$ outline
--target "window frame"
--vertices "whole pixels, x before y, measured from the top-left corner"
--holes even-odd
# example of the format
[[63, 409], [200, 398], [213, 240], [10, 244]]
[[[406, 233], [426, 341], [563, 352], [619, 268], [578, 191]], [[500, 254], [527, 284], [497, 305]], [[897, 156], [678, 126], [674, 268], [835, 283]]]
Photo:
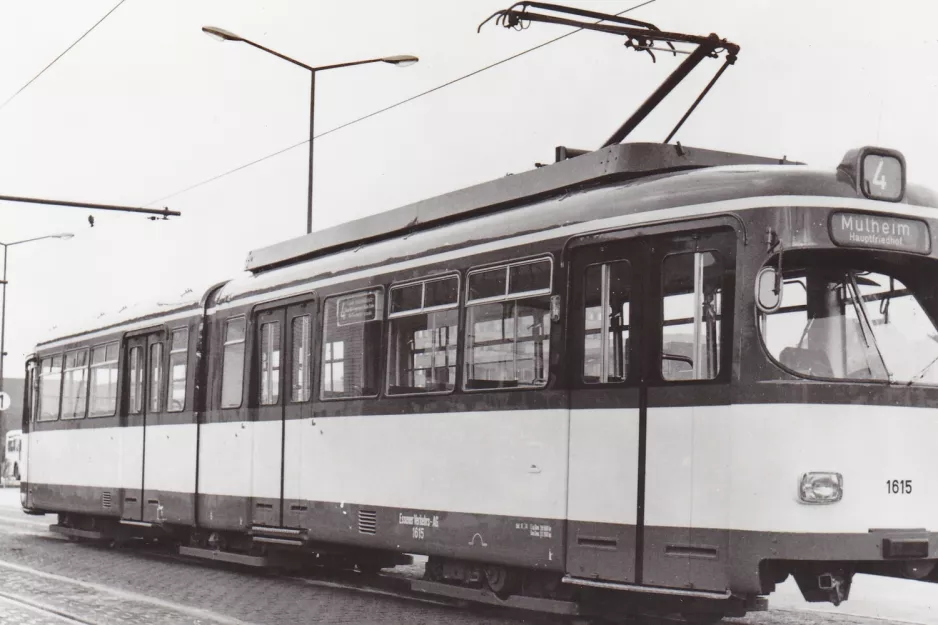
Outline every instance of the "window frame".
[[[373, 292], [377, 294], [381, 301], [375, 303], [376, 319], [370, 321], [382, 324], [380, 330], [379, 349], [384, 349], [384, 335], [387, 329], [386, 309], [390, 306], [388, 294], [386, 287], [382, 284], [322, 296], [322, 302], [320, 331], [320, 358], [317, 384], [319, 392], [318, 401], [327, 402], [367, 399], [376, 399], [383, 396], [381, 380], [385, 377], [385, 372], [379, 369], [377, 376], [376, 393], [367, 395], [352, 395], [337, 397], [324, 397], [325, 390], [324, 377], [327, 362], [325, 358], [325, 348], [327, 344], [337, 342], [328, 340], [326, 325], [328, 318], [328, 306], [331, 301], [358, 294]], [[336, 304], [336, 318], [338, 315], [338, 304]], [[343, 365], [349, 358], [342, 358]], [[379, 353], [379, 368], [382, 360]], [[345, 345], [342, 351], [345, 355]], [[331, 359], [329, 363], [337, 362]], [[336, 327], [341, 327], [336, 322]]]
[[[720, 383], [726, 381], [732, 370], [732, 361], [726, 364], [725, 359], [732, 356], [732, 335], [726, 332], [725, 325], [727, 317], [726, 304], [728, 291], [735, 297], [735, 284], [731, 281], [732, 289], [727, 289], [727, 275], [733, 271], [732, 263], [728, 263], [725, 252], [718, 246], [709, 245], [693, 250], [669, 250], [660, 256], [657, 269], [659, 281], [658, 312], [655, 322], [659, 338], [654, 352], [656, 365], [653, 370], [655, 375], [661, 384], [668, 385]], [[666, 325], [664, 305], [665, 299], [665, 264], [669, 258], [684, 255], [695, 255], [711, 253], [722, 266], [720, 292], [721, 302], [719, 338], [715, 344], [718, 351], [716, 362], [717, 372], [711, 377], [692, 377], [685, 379], [669, 379], [664, 376], [663, 365], [665, 361], [664, 340], [664, 332]], [[689, 322], [696, 326], [698, 322], [703, 322], [702, 316], [698, 321], [697, 315], [701, 311], [695, 310]], [[731, 319], [735, 311], [732, 307], [736, 304], [731, 301], [729, 315]], [[695, 296], [697, 288], [695, 276], [694, 288], [689, 294]], [[694, 346], [695, 354], [701, 347], [695, 339]], [[683, 321], [685, 317], [671, 321]], [[693, 374], [695, 365], [691, 365]], [[731, 323], [731, 328], [735, 328]]]
[[[186, 325], [169, 329], [168, 336], [169, 349], [167, 356], [167, 361], [168, 365], [165, 372], [166, 384], [163, 411], [170, 413], [177, 413], [184, 412], [189, 398], [188, 394], [189, 368], [189, 354], [190, 328]], [[185, 355], [185, 376], [183, 380], [183, 396], [182, 407], [174, 410], [172, 406], [173, 376], [172, 369], [173, 355], [177, 355], [181, 353]], [[178, 332], [185, 332], [185, 346], [182, 348], [173, 348], [173, 336]]]
[[[136, 416], [145, 414], [147, 410], [147, 391], [148, 351], [145, 340], [142, 344], [129, 345], [126, 362], [127, 373], [126, 390], [127, 388], [126, 411], [127, 416]], [[138, 364], [143, 363], [137, 370], [138, 378], [134, 381], [134, 360], [133, 355], [136, 350], [138, 354]], [[134, 399], [139, 399], [139, 408], [135, 408], [133, 404]], [[134, 385], [137, 386], [135, 398]]]
[[[586, 359], [585, 338], [590, 334], [585, 329], [586, 309], [586, 288], [581, 291], [581, 301], [577, 303], [579, 307], [579, 314], [584, 326], [575, 330], [580, 338], [578, 350], [579, 364], [576, 374], [578, 385], [590, 389], [608, 388], [612, 386], [634, 386], [637, 374], [636, 361], [640, 359], [639, 354], [632, 353], [636, 348], [636, 342], [632, 340], [633, 322], [634, 317], [632, 308], [634, 304], [643, 305], [640, 299], [637, 303], [634, 297], [635, 277], [635, 264], [629, 257], [599, 260], [595, 262], [588, 262], [582, 266], [583, 272], [575, 277], [586, 283], [586, 275], [591, 268], [599, 268], [602, 276], [610, 266], [624, 262], [628, 268], [629, 316], [628, 333], [628, 349], [624, 352], [625, 376], [620, 380], [602, 380], [603, 375], [607, 375], [605, 358], [608, 348], [608, 344], [605, 339], [610, 334], [607, 317], [604, 312], [600, 327], [595, 333], [600, 337], [601, 353], [601, 372], [600, 379], [596, 381], [586, 381], [584, 373]], [[609, 294], [601, 277], [602, 298], [605, 303]]]
[[[390, 284], [387, 291], [387, 324], [386, 331], [387, 355], [384, 374], [385, 382], [383, 394], [389, 398], [451, 395], [458, 389], [462, 362], [461, 345], [462, 327], [464, 319], [463, 313], [461, 273], [457, 271], [449, 271], [442, 274], [437, 274], [424, 278], [419, 278]], [[456, 337], [456, 357], [453, 388], [448, 390], [404, 393], [390, 393], [390, 386], [391, 360], [392, 356], [391, 343], [392, 339], [391, 322], [396, 319], [428, 313], [448, 311], [457, 310]], [[426, 283], [445, 280], [453, 277], [457, 279], [455, 304], [450, 304], [428, 307], [424, 306], [426, 298]], [[416, 284], [423, 284], [420, 308], [391, 314], [392, 291], [397, 288], [405, 288]]]
[[[542, 255], [521, 260], [505, 261], [471, 268], [466, 272], [465, 309], [470, 306], [539, 296], [553, 294], [554, 260], [552, 255]], [[550, 261], [550, 285], [545, 289], [540, 289], [515, 293], [511, 293], [510, 272], [511, 267], [527, 265], [545, 261]], [[472, 300], [469, 292], [472, 275], [493, 271], [498, 269], [505, 269], [506, 284], [504, 295], [476, 299]]]
[[[165, 341], [162, 337], [154, 342], [147, 341], [146, 358], [146, 415], [160, 414], [166, 412], [166, 405], [164, 404], [166, 384], [166, 365], [167, 351], [164, 347]], [[154, 393], [154, 380], [153, 359], [154, 347], [159, 353], [156, 362], [159, 374]], [[156, 410], [152, 407], [154, 399], [158, 402]]]
[[[245, 386], [244, 382], [245, 374], [245, 364], [247, 361], [247, 341], [249, 330], [249, 325], [246, 313], [229, 317], [225, 319], [222, 325], [221, 348], [220, 352], [221, 360], [221, 375], [219, 379], [218, 404], [219, 409], [226, 410], [241, 409], [244, 404], [244, 396]], [[224, 400], [224, 378], [225, 352], [228, 345], [240, 344], [244, 345], [242, 352], [240, 372], [241, 384], [241, 391], [238, 404], [225, 405]], [[233, 322], [238, 320], [242, 320], [244, 324], [243, 337], [241, 340], [233, 341], [227, 341], [227, 333], [229, 325]]]
[[[116, 414], [119, 403], [120, 387], [121, 380], [120, 371], [121, 344], [120, 340], [117, 340], [95, 345], [91, 347], [91, 356], [89, 357], [88, 402], [87, 417], [91, 418], [112, 417]], [[92, 370], [112, 363], [116, 364], [117, 378], [116, 382], [114, 407], [110, 412], [104, 413], [94, 413], [92, 410], [91, 393], [92, 381], [93, 377]], [[93, 351], [98, 348], [104, 348], [105, 352], [105, 361], [96, 365], [93, 364]], [[115, 344], [117, 352], [117, 358], [113, 361], [106, 360], [107, 356], [107, 347]]]
[[[460, 336], [457, 341], [461, 340], [457, 354], [460, 371], [456, 372], [459, 377], [458, 389], [464, 393], [526, 392], [544, 390], [551, 384], [550, 356], [545, 360], [546, 373], [543, 384], [535, 386], [490, 388], [468, 388], [466, 359], [468, 344], [466, 337], [468, 330], [468, 311], [471, 306], [512, 301], [543, 296], [552, 297], [553, 293], [555, 271], [553, 254], [548, 253], [519, 259], [495, 262], [473, 267], [466, 271], [465, 292], [465, 300], [461, 307]], [[516, 293], [511, 293], [510, 272], [511, 267], [546, 261], [550, 262], [550, 284], [548, 288]], [[471, 276], [504, 267], [506, 279], [505, 295], [482, 298], [471, 300], [469, 292]], [[551, 346], [554, 327], [552, 319], [551, 332], [546, 335], [548, 346]]]
[[[63, 364], [60, 390], [59, 411], [59, 419], [73, 421], [83, 419], [87, 416], [89, 407], [90, 367], [91, 349], [87, 346], [66, 350], [63, 354]], [[64, 405], [64, 385], [67, 373], [84, 370], [85, 374], [83, 382], [84, 390], [84, 410], [80, 416], [65, 416], [63, 409]], [[66, 366], [69, 354], [81, 353], [83, 350], [85, 353], [85, 364], [79, 367], [66, 368]]]
[[[38, 385], [37, 392], [38, 401], [36, 405], [35, 412], [36, 416], [35, 423], [47, 423], [61, 420], [62, 395], [64, 376], [64, 361], [65, 363], [64, 351], [52, 354], [39, 357], [39, 374], [37, 378]], [[60, 360], [58, 369], [59, 379], [57, 398], [57, 404], [54, 417], [50, 418], [42, 418], [42, 379], [43, 375], [42, 364], [44, 360], [51, 360], [54, 367], [56, 357]], [[51, 374], [55, 372], [53, 369], [45, 373]]]
[[[283, 402], [283, 406], [303, 404], [312, 401], [315, 378], [313, 371], [314, 354], [312, 350], [314, 343], [314, 337], [313, 333], [315, 320], [315, 315], [312, 310], [290, 316], [286, 315], [284, 320], [289, 320], [290, 343], [289, 348], [290, 365], [289, 372], [289, 396], [285, 392], [283, 398], [290, 397]], [[308, 332], [306, 343], [307, 348], [305, 352], [306, 362], [306, 369], [304, 373], [306, 377], [305, 386], [306, 395], [305, 399], [293, 399], [296, 381], [295, 377], [297, 360], [295, 350], [295, 341], [296, 337], [294, 324], [299, 319], [305, 319]]]
[[[251, 382], [256, 384], [256, 394], [252, 404], [260, 408], [283, 407], [286, 403], [282, 401], [285, 396], [281, 388], [285, 372], [284, 368], [285, 356], [283, 346], [285, 335], [285, 328], [281, 326], [281, 318], [275, 317], [265, 320], [254, 318], [258, 336], [255, 341], [257, 377]], [[278, 354], [277, 375], [277, 383], [272, 385], [274, 368], [271, 360], [267, 359], [267, 368], [264, 367], [264, 332], [266, 326], [278, 326], [277, 335], [279, 341], [275, 343], [268, 338], [268, 345], [271, 349], [271, 355], [275, 350]], [[264, 378], [267, 378], [268, 391], [271, 395], [272, 401], [264, 401]]]

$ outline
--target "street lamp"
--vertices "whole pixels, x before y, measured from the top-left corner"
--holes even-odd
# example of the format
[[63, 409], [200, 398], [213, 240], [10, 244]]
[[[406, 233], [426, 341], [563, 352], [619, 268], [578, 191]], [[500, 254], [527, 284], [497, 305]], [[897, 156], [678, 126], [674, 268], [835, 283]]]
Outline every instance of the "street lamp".
[[311, 76], [310, 97], [309, 154], [308, 205], [307, 233], [312, 233], [313, 173], [314, 134], [315, 90], [315, 77], [317, 72], [326, 70], [380, 62], [402, 67], [413, 65], [419, 61], [418, 57], [407, 55], [399, 55], [314, 67], [308, 65], [270, 49], [262, 45], [220, 28], [209, 26], [203, 26], [201, 30], [213, 38], [224, 41], [242, 42], [303, 68], [309, 71]]
[[56, 233], [8, 243], [0, 242], [0, 246], [3, 246], [3, 273], [2, 284], [3, 288], [2, 301], [2, 309], [0, 309], [0, 342], [0, 392], [3, 392], [4, 384], [4, 376], [3, 367], [6, 354], [5, 349], [6, 295], [7, 287], [7, 252], [9, 247], [50, 238], [63, 239], [69, 239], [75, 236], [71, 233]]

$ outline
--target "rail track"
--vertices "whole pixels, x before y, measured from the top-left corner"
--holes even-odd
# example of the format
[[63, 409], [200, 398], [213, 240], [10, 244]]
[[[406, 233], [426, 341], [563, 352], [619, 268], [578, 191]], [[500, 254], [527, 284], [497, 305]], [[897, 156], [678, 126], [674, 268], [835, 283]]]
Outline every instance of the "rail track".
[[[170, 544], [134, 542], [124, 544], [72, 538], [68, 540], [100, 548], [116, 548], [133, 552], [136, 557], [181, 563], [192, 566], [209, 567], [276, 578], [286, 582], [366, 594], [428, 605], [468, 611], [480, 617], [516, 618], [525, 622], [543, 625], [606, 623], [610, 621], [557, 610], [556, 606], [531, 604], [521, 607], [505, 602], [476, 589], [461, 589], [466, 597], [431, 595], [432, 589], [416, 590], [414, 582], [421, 579], [420, 565], [371, 573], [321, 567], [309, 567], [299, 571], [274, 566], [262, 569], [229, 562], [208, 560], [179, 554]], [[27, 534], [49, 540], [64, 540], [48, 531], [49, 519], [17, 519], [0, 513], [0, 525], [5, 525], [16, 533]], [[672, 625], [686, 622], [680, 619], [641, 616], [615, 622], [639, 625]], [[35, 610], [45, 609], [41, 604], [7, 593], [0, 593], [0, 597]], [[61, 618], [74, 620], [62, 622], [98, 624], [63, 612]], [[11, 564], [0, 562], [0, 566], [11, 566]], [[55, 610], [47, 609], [52, 614], [57, 614]]]
[[17, 608], [21, 611], [38, 615], [55, 621], [69, 624], [92, 625], [102, 625], [97, 621], [92, 621], [58, 609], [43, 605], [33, 600], [9, 593], [5, 591], [0, 591], [0, 605], [5, 605], [9, 607]]

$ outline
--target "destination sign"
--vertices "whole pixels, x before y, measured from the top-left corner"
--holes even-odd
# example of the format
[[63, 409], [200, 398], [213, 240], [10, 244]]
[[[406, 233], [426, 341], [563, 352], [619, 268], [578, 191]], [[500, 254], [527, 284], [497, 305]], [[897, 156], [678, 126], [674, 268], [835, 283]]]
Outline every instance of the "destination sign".
[[830, 220], [830, 236], [836, 245], [904, 251], [925, 254], [930, 253], [931, 239], [928, 225], [923, 221], [896, 217], [844, 212], [832, 213]]
[[367, 322], [378, 319], [378, 307], [377, 294], [374, 292], [367, 292], [346, 297], [339, 299], [337, 307], [338, 325], [341, 326]]

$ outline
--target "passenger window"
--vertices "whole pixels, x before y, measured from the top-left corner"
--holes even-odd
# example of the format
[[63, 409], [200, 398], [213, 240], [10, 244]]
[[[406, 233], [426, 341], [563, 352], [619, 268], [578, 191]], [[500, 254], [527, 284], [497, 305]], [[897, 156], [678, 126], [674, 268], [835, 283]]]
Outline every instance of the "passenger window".
[[245, 339], [245, 318], [228, 319], [225, 327], [221, 398], [221, 408], [240, 407], [242, 400]]
[[281, 341], [279, 320], [260, 324], [260, 391], [259, 404], [264, 405], [272, 405], [278, 403], [279, 399], [280, 379], [280, 345]]
[[623, 382], [628, 375], [631, 275], [629, 263], [625, 260], [611, 263], [588, 266], [585, 275], [584, 347], [583, 380], [587, 383]]
[[706, 251], [669, 255], [664, 259], [662, 271], [663, 281], [663, 318], [661, 364], [662, 379], [669, 381], [713, 379], [719, 374], [721, 351], [722, 299], [724, 270], [721, 260], [715, 252]]
[[344, 392], [344, 341], [333, 341], [325, 344], [324, 349], [323, 386], [323, 390], [332, 393], [338, 393], [340, 394]]
[[455, 386], [459, 280], [457, 276], [452, 276], [398, 287], [390, 289], [388, 395], [452, 391]]
[[383, 304], [382, 291], [374, 290], [354, 294], [335, 297], [326, 300], [323, 333], [323, 361], [321, 399], [374, 396], [378, 393], [381, 352], [381, 319]]
[[58, 419], [59, 415], [62, 374], [62, 355], [42, 359], [41, 370], [39, 376], [39, 400], [38, 421], [48, 421]]
[[115, 342], [95, 347], [92, 351], [90, 374], [90, 406], [89, 413], [92, 417], [113, 415], [116, 409], [118, 377], [118, 361], [119, 343]]
[[188, 328], [172, 330], [171, 341], [170, 359], [169, 363], [170, 374], [169, 386], [167, 394], [167, 411], [172, 412], [184, 411], [186, 398], [187, 370], [188, 344]]
[[141, 346], [135, 346], [130, 349], [128, 361], [129, 383], [129, 393], [128, 410], [129, 414], [140, 414], [143, 410], [144, 373], [143, 354], [143, 350]]
[[304, 402], [309, 400], [311, 383], [310, 364], [311, 349], [310, 344], [310, 333], [311, 327], [310, 314], [292, 318], [292, 343], [291, 402]]
[[75, 419], [84, 417], [87, 409], [87, 384], [88, 350], [79, 350], [66, 353], [65, 358], [64, 380], [63, 384], [62, 419]]
[[536, 388], [546, 385], [549, 358], [551, 270], [551, 259], [541, 259], [472, 272], [468, 275], [465, 359], [465, 389]]
[[155, 343], [150, 346], [149, 408], [149, 412], [154, 413], [160, 412], [162, 408], [161, 401], [161, 391], [163, 376], [162, 343]]

